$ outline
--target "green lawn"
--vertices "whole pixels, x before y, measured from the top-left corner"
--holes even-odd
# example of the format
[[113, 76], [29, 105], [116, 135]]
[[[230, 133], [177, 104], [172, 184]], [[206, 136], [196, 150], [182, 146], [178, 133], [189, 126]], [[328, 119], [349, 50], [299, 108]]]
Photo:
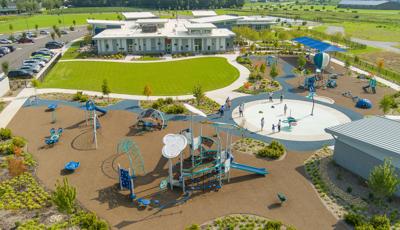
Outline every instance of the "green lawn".
[[[93, 13], [95, 14], [87, 13], [83, 14], [68, 14], [58, 15], [56, 14], [52, 15], [42, 14], [44, 15], [22, 16], [14, 16], [16, 15], [8, 16], [0, 16], [0, 33], [10, 33], [9, 25], [13, 25], [13, 32], [25, 30], [34, 30], [36, 24], [40, 28], [48, 28], [56, 25], [62, 28], [65, 25], [68, 29], [73, 23], [74, 19], [77, 25], [85, 25], [88, 18], [100, 19], [117, 20], [118, 14], [116, 13]], [[59, 20], [62, 20], [60, 25]]]
[[149, 85], [153, 91], [153, 95], [183, 95], [192, 94], [192, 89], [196, 84], [200, 84], [205, 91], [221, 88], [229, 85], [237, 79], [239, 75], [238, 70], [229, 64], [225, 58], [215, 57], [205, 57], [178, 61], [157, 63], [123, 63], [101, 62], [81, 62], [77, 61], [69, 62], [61, 62], [56, 65], [46, 77], [40, 87], [45, 88], [58, 88], [100, 91], [103, 79], [107, 79], [112, 92], [126, 94], [143, 95], [143, 90], [145, 85]]

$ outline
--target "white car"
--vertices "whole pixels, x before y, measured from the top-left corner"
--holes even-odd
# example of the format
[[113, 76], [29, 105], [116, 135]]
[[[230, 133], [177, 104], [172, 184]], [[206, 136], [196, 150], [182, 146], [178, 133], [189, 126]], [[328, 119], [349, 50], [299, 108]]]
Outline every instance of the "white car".
[[26, 64], [24, 65], [23, 65], [21, 69], [25, 68], [23, 67], [29, 67], [32, 71], [33, 69], [33, 72], [37, 73], [41, 70], [41, 66], [37, 64]]
[[7, 39], [0, 39], [0, 44], [12, 44], [12, 41]]

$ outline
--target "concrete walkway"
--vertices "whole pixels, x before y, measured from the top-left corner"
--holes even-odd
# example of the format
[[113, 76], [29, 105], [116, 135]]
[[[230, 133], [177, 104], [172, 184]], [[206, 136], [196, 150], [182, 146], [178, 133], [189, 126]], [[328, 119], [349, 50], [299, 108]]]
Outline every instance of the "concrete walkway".
[[10, 122], [12, 119], [30, 96], [34, 95], [34, 89], [32, 88], [24, 88], [18, 95], [18, 96], [13, 99], [9, 105], [5, 107], [3, 111], [0, 114], [0, 128], [6, 127]]

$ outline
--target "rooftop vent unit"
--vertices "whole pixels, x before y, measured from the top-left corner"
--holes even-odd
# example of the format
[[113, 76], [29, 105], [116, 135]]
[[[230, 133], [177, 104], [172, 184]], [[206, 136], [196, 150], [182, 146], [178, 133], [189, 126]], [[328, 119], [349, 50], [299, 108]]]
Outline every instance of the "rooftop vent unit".
[[150, 24], [148, 25], [142, 25], [142, 32], [145, 33], [153, 33], [157, 32], [157, 25]]

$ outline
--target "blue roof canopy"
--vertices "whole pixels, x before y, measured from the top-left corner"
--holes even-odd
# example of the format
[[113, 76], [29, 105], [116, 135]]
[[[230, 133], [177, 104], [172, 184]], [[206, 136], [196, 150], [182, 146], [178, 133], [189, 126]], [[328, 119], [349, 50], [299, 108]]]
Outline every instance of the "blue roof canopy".
[[304, 45], [305, 46], [315, 49], [319, 50], [321, 52], [346, 52], [346, 50], [339, 47], [317, 40], [307, 37], [299, 37], [292, 40]]

